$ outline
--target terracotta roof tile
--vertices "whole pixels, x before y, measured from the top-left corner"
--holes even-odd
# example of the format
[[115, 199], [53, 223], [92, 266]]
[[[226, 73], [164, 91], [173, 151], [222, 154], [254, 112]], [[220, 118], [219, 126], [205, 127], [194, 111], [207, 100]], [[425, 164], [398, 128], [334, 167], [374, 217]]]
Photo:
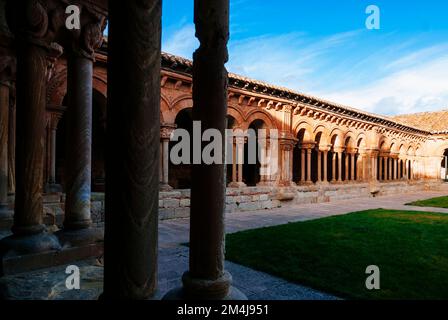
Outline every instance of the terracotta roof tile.
[[448, 110], [439, 110], [441, 111], [427, 112], [423, 112], [411, 114], [399, 115], [390, 117], [392, 120], [400, 122], [409, 126], [415, 127], [424, 130], [434, 132], [444, 132], [448, 131]]

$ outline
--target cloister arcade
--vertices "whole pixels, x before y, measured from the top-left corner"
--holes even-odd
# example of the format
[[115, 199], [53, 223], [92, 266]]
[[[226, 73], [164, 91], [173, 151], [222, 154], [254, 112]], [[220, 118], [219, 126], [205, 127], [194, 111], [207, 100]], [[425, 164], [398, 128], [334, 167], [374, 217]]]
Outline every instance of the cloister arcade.
[[[288, 186], [296, 185], [345, 184], [368, 182], [411, 181], [422, 179], [436, 179], [440, 177], [426, 170], [434, 159], [440, 160], [444, 151], [432, 152], [429, 143], [430, 132], [391, 121], [384, 117], [370, 114], [344, 107], [301, 94], [297, 94], [253, 80], [231, 74], [228, 101], [227, 128], [237, 130], [257, 129], [278, 130], [281, 134], [279, 153], [281, 171], [271, 176], [260, 175], [260, 163], [248, 164], [248, 152], [247, 137], [235, 138], [233, 151], [245, 159], [243, 164], [227, 165], [227, 186], [235, 188], [274, 185]], [[174, 165], [169, 160], [169, 154], [174, 142], [169, 139], [174, 128], [182, 128], [191, 133], [193, 120], [191, 112], [193, 106], [191, 77], [188, 73], [192, 61], [167, 54], [162, 54], [161, 95], [161, 151], [160, 182], [162, 191], [190, 188], [191, 164]], [[94, 68], [93, 95], [93, 138], [92, 191], [104, 191], [104, 162], [101, 156], [105, 120], [107, 73], [106, 69], [107, 55], [99, 50]], [[48, 111], [49, 125], [57, 128], [55, 167], [56, 175], [47, 174], [47, 184], [63, 184], [63, 173], [64, 153], [59, 151], [64, 142], [64, 121], [58, 126], [59, 119], [63, 118], [65, 101], [64, 85], [65, 63], [56, 66], [56, 74], [51, 81], [47, 95]], [[52, 167], [51, 143], [47, 159], [49, 173]], [[287, 167], [283, 160], [286, 153], [289, 160]], [[431, 151], [423, 157], [424, 147]], [[49, 130], [49, 142], [53, 131]], [[376, 120], [369, 122], [369, 116]]]

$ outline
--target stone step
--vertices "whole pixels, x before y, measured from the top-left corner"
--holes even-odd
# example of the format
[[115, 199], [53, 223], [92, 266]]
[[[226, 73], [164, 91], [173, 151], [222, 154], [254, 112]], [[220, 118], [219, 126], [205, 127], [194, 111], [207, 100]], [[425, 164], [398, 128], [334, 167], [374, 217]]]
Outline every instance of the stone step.
[[64, 248], [59, 251], [54, 250], [35, 254], [19, 255], [6, 256], [1, 259], [0, 276], [12, 275], [51, 267], [61, 265], [73, 263], [82, 260], [90, 258], [100, 258], [103, 254], [103, 242], [76, 247]]

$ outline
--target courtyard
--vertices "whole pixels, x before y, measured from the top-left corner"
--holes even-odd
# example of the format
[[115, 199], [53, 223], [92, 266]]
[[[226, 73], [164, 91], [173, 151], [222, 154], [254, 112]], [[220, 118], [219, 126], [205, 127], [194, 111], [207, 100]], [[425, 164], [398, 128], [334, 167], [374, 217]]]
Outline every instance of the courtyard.
[[[446, 298], [446, 276], [442, 275], [446, 267], [446, 231], [448, 220], [448, 209], [443, 208], [410, 206], [405, 204], [419, 200], [440, 197], [448, 193], [448, 185], [443, 185], [440, 191], [428, 191], [371, 198], [363, 198], [335, 201], [328, 203], [296, 205], [286, 208], [230, 213], [226, 217], [227, 249], [225, 267], [232, 273], [234, 285], [252, 300], [323, 300], [346, 299], [421, 299], [426, 298], [439, 299]], [[80, 267], [81, 290], [68, 290], [65, 286], [66, 275], [65, 271], [66, 265], [3, 277], [0, 281], [1, 294], [8, 299], [97, 299], [103, 288], [103, 267], [101, 261], [91, 259], [72, 263]], [[172, 219], [159, 222], [159, 263], [158, 288], [155, 299], [161, 299], [166, 292], [180, 285], [182, 272], [188, 267], [188, 247], [184, 245], [189, 241], [189, 219]], [[381, 290], [365, 291], [364, 283], [366, 278], [365, 267], [370, 264], [378, 264], [381, 271]], [[413, 211], [425, 211], [420, 214]]]

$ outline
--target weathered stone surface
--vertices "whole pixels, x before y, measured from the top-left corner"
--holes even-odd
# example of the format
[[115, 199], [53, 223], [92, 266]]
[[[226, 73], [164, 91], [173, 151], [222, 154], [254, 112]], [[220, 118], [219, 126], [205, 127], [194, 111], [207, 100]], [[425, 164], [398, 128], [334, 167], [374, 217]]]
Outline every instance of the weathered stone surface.
[[143, 1], [109, 2], [109, 57], [107, 123], [106, 170], [107, 184], [106, 197], [104, 293], [102, 297], [106, 299], [148, 299], [155, 294], [157, 283], [157, 257], [160, 145], [160, 104], [161, 14], [162, 4], [160, 0], [141, 0]]

